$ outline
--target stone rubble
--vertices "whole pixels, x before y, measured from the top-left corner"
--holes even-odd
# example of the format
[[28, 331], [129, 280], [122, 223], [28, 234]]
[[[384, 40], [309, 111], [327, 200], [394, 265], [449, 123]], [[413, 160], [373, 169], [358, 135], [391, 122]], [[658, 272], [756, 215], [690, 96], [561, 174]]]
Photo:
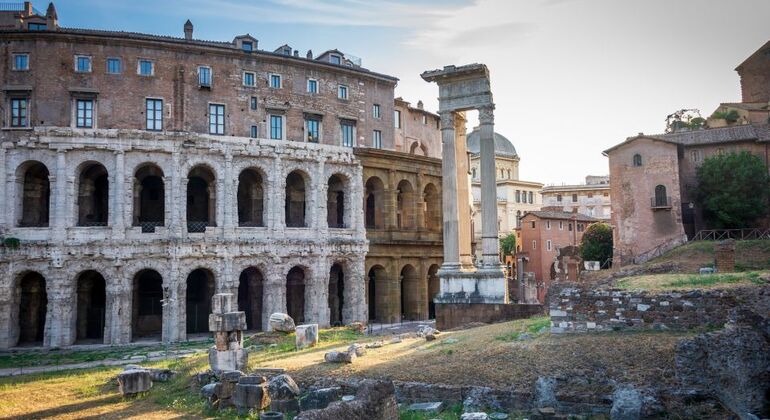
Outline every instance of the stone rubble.
[[209, 330], [213, 333], [215, 345], [209, 349], [209, 365], [214, 372], [233, 371], [242, 371], [246, 369], [248, 362], [248, 350], [243, 348], [243, 331], [247, 329], [245, 312], [232, 310], [235, 306], [233, 293], [219, 293], [212, 296], [212, 312], [209, 316]]
[[313, 347], [317, 345], [319, 340], [319, 329], [318, 324], [306, 324], [297, 326], [296, 327], [295, 344], [295, 348], [299, 350], [310, 347]]
[[269, 329], [272, 331], [284, 332], [287, 333], [294, 332], [296, 328], [294, 320], [287, 314], [283, 313], [272, 313], [269, 318]]
[[130, 397], [140, 393], [147, 392], [152, 386], [152, 379], [149, 371], [145, 369], [129, 369], [118, 374], [117, 379], [119, 390], [122, 395]]

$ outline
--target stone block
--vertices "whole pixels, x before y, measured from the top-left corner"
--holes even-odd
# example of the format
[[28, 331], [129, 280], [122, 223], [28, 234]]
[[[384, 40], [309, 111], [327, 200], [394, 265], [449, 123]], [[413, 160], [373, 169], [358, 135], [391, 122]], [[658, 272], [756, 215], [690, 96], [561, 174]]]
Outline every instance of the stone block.
[[246, 330], [247, 328], [245, 312], [241, 311], [236, 312], [230, 312], [222, 314], [213, 313], [209, 315], [209, 331], [215, 332], [219, 331], [220, 332], [226, 331], [227, 332], [239, 330], [239, 331]]
[[215, 314], [222, 314], [233, 311], [231, 309], [235, 309], [234, 304], [234, 295], [231, 293], [221, 293], [215, 294], [212, 298], [212, 305], [211, 312]]
[[274, 313], [270, 315], [269, 322], [269, 327], [271, 331], [289, 332], [293, 332], [295, 329], [295, 323], [293, 319], [287, 314], [283, 313]]
[[239, 383], [235, 386], [235, 390], [233, 396], [233, 405], [241, 412], [255, 410], [264, 410], [270, 406], [270, 399], [266, 384], [249, 384]]
[[331, 351], [324, 354], [324, 359], [326, 362], [335, 363], [352, 363], [356, 357], [356, 353], [346, 352]]
[[318, 324], [306, 324], [297, 326], [296, 327], [295, 343], [296, 349], [303, 349], [309, 347], [313, 347], [318, 344], [319, 336], [319, 331]]
[[325, 409], [330, 403], [339, 399], [341, 392], [341, 387], [329, 387], [310, 391], [305, 397], [300, 400], [300, 406], [302, 411], [314, 409]]
[[434, 402], [414, 403], [408, 406], [408, 410], [413, 411], [423, 412], [430, 413], [437, 413], [441, 412], [444, 408], [443, 402]]
[[258, 375], [247, 375], [249, 376], [244, 376], [239, 379], [237, 383], [244, 384], [256, 385], [261, 384], [267, 382], [267, 380], [264, 376]]
[[245, 349], [241, 349], [222, 351], [218, 351], [215, 346], [209, 349], [209, 363], [212, 370], [217, 373], [224, 371], [240, 370], [241, 371], [246, 370], [248, 361], [248, 351]]
[[150, 372], [144, 369], [136, 369], [132, 370], [127, 370], [120, 373], [117, 377], [120, 392], [124, 395], [129, 396], [148, 391], [152, 386], [152, 382]]
[[296, 399], [280, 400], [272, 399], [271, 397], [270, 406], [270, 410], [278, 412], [289, 413], [295, 413], [300, 411], [299, 401]]
[[271, 378], [268, 382], [269, 392], [271, 399], [281, 400], [296, 399], [300, 394], [300, 389], [294, 380], [289, 375], [283, 374]]
[[487, 414], [483, 412], [476, 412], [474, 413], [465, 413], [461, 415], [461, 420], [488, 420], [488, 417], [489, 418]]
[[350, 352], [355, 353], [356, 357], [360, 357], [365, 355], [366, 351], [366, 349], [363, 345], [356, 343], [352, 343], [348, 348], [347, 352], [352, 353]]

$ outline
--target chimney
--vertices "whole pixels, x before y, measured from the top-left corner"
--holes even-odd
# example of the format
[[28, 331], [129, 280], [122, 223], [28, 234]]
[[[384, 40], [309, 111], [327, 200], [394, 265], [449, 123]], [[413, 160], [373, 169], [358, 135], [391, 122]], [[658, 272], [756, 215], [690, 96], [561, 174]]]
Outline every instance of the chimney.
[[424, 108], [423, 102], [420, 100], [418, 100], [417, 104], [417, 108], [421, 110], [425, 109]]
[[189, 19], [185, 22], [184, 27], [185, 40], [192, 40], [193, 38], [193, 25]]
[[312, 50], [308, 50], [306, 56], [307, 59], [313, 59], [313, 55]]
[[24, 12], [26, 16], [28, 16], [32, 15], [33, 11], [33, 10], [31, 2], [27, 1], [26, 0], [23, 4], [24, 8]]
[[58, 24], [58, 17], [56, 9], [52, 1], [48, 6], [46, 13], [47, 23], [47, 29], [52, 30], [58, 29], [59, 25]]

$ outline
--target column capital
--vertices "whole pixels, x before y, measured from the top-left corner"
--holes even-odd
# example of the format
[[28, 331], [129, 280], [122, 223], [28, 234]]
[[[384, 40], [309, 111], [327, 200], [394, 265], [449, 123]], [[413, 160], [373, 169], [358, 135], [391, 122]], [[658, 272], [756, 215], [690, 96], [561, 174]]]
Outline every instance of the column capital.
[[440, 127], [442, 130], [447, 129], [455, 129], [455, 117], [456, 115], [454, 111], [439, 111], [440, 119]]
[[478, 108], [479, 114], [479, 120], [480, 124], [494, 124], [494, 111], [495, 107], [493, 103], [485, 106]]

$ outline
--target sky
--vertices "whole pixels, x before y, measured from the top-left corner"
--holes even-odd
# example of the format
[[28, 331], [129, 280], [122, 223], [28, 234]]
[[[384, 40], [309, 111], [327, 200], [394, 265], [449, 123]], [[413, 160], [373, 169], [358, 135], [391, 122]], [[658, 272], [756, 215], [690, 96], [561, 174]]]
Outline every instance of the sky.
[[[437, 111], [438, 87], [419, 78], [421, 72], [451, 64], [485, 63], [490, 70], [495, 106], [495, 130], [512, 141], [520, 157], [520, 179], [548, 184], [580, 183], [586, 175], [608, 174], [608, 165], [602, 151], [641, 132], [649, 134], [664, 132], [666, 115], [681, 108], [698, 108], [705, 118], [722, 102], [740, 102], [740, 82], [734, 68], [770, 39], [770, 0], [296, 0], [60, 0], [55, 2], [61, 26], [131, 31], [183, 37], [183, 24], [188, 18], [194, 23], [194, 38], [227, 41], [247, 32], [259, 40], [259, 48], [271, 51], [286, 42], [303, 55], [310, 48], [315, 54], [334, 48], [361, 58], [365, 68], [400, 78], [395, 94], [414, 104], [421, 99], [428, 110]], [[44, 11], [48, 3], [34, 1], [35, 8]]]

